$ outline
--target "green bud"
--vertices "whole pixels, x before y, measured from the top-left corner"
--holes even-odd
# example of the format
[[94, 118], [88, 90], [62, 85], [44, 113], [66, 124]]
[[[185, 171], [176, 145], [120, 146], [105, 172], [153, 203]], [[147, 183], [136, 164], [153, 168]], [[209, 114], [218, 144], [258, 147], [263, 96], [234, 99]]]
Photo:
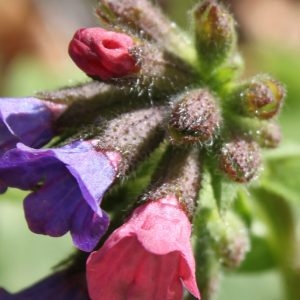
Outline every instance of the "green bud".
[[281, 83], [268, 76], [263, 75], [252, 79], [251, 81], [243, 85], [243, 86], [239, 91], [239, 98], [241, 102], [244, 112], [248, 115], [252, 117], [256, 117], [260, 119], [269, 119], [277, 115], [282, 105], [285, 94], [285, 90]]
[[238, 182], [243, 183], [250, 181], [258, 172], [259, 167], [261, 163], [261, 158], [258, 144], [253, 141], [248, 141], [240, 139], [236, 139], [224, 144], [221, 149], [219, 155], [220, 168], [226, 173], [228, 177], [234, 181]]
[[194, 11], [195, 23], [196, 46], [202, 67], [206, 71], [210, 71], [214, 68], [222, 64], [231, 54], [236, 42], [235, 21], [228, 11], [220, 4], [213, 0], [207, 0], [197, 6]]
[[261, 138], [261, 143], [260, 143], [262, 147], [270, 148], [274, 148], [278, 147], [278, 146], [281, 141], [282, 136], [281, 135], [280, 125], [273, 123], [269, 123], [264, 127], [262, 127], [260, 136]]
[[246, 228], [244, 224], [235, 214], [228, 212], [224, 218], [220, 229], [220, 238], [216, 246], [217, 247], [217, 251], [221, 260], [222, 265], [228, 268], [233, 269], [238, 267], [242, 262], [245, 258], [246, 254], [249, 250], [250, 246], [250, 241], [248, 233]]
[[241, 116], [234, 116], [231, 121], [232, 121], [231, 129], [234, 131], [235, 135], [242, 136], [246, 138], [251, 139], [257, 142], [260, 147], [267, 148], [276, 148], [281, 141], [281, 131], [280, 127], [277, 123], [266, 120], [262, 120]]
[[179, 96], [173, 107], [169, 120], [168, 126], [168, 130], [171, 142], [176, 143], [192, 143], [196, 142], [205, 143], [211, 143], [216, 135], [220, 126], [221, 120], [220, 110], [212, 94], [207, 89], [196, 89]]

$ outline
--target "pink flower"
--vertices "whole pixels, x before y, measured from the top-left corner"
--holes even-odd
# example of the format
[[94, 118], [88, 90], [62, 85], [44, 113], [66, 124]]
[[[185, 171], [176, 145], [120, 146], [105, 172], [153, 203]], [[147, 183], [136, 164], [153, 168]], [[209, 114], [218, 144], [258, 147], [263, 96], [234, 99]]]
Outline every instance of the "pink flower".
[[88, 75], [93, 78], [105, 80], [122, 77], [139, 71], [136, 58], [129, 52], [135, 45], [135, 44], [132, 38], [126, 34], [109, 31], [101, 28], [82, 28], [77, 31], [74, 36], [69, 45], [69, 54], [76, 65]]
[[183, 285], [192, 294], [200, 300], [200, 295], [195, 278], [195, 263], [190, 243], [191, 225], [175, 196], [167, 196], [156, 201], [151, 201], [137, 208], [127, 222], [113, 232], [102, 247], [91, 254], [87, 262], [87, 277], [89, 293], [92, 300], [123, 300], [127, 299], [142, 300], [180, 300], [183, 296]]

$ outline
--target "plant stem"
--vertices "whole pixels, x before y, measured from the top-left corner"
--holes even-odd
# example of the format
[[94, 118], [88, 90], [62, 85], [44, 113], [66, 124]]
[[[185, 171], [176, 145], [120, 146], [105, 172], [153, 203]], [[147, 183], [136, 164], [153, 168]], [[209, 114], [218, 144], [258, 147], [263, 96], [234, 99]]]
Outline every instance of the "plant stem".
[[286, 299], [289, 300], [299, 300], [300, 298], [300, 268], [296, 269], [292, 269], [284, 270], [282, 272], [283, 280], [285, 287]]

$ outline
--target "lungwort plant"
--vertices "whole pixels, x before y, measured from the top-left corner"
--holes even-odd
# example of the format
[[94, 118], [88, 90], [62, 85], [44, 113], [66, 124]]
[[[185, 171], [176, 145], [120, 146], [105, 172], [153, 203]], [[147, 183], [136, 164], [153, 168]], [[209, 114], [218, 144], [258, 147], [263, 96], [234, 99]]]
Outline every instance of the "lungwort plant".
[[[288, 300], [300, 299], [300, 269], [297, 260], [295, 221], [288, 194], [292, 190], [291, 181], [282, 178], [281, 169], [290, 159], [283, 150], [264, 151], [278, 146], [281, 138], [277, 117], [283, 104], [286, 92], [284, 86], [270, 75], [259, 74], [251, 78], [242, 78], [243, 59], [237, 47], [236, 23], [229, 10], [216, 0], [204, 0], [192, 9], [192, 32], [185, 32], [165, 16], [159, 8], [146, 0], [99, 0], [96, 12], [100, 22], [99, 27], [79, 29], [70, 42], [68, 52], [73, 61], [90, 79], [87, 83], [38, 94], [32, 97], [18, 99], [2, 98], [0, 102], [0, 189], [3, 194], [9, 186], [29, 192], [24, 200], [24, 212], [29, 229], [34, 233], [57, 237], [70, 233], [77, 252], [49, 277], [21, 292], [13, 294], [1, 289], [0, 299], [35, 299], [150, 300], [211, 299], [218, 287], [222, 270], [257, 271], [277, 267], [281, 270], [287, 289]], [[255, 230], [258, 224], [266, 229], [259, 236]]]

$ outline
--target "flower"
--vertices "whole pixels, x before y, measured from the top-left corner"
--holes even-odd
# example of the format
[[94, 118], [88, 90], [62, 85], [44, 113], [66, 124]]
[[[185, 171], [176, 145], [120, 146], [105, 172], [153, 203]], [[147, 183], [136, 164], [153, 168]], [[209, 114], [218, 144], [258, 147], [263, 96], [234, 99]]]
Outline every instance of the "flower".
[[92, 300], [109, 299], [116, 300], [120, 299], [167, 300], [183, 299], [183, 284], [189, 292], [200, 300], [200, 294], [195, 279], [195, 264], [190, 243], [191, 225], [175, 196], [169, 195], [155, 201], [150, 201], [136, 209], [126, 223], [116, 230], [112, 234], [101, 248], [90, 255], [87, 262], [87, 278], [89, 294]]
[[130, 51], [135, 45], [135, 44], [132, 38], [126, 34], [109, 31], [101, 28], [82, 28], [77, 31], [74, 36], [69, 45], [69, 54], [72, 59], [79, 68], [92, 78], [105, 80], [122, 77], [139, 71], [139, 66], [137, 65], [137, 61]]
[[53, 236], [61, 236], [70, 231], [75, 246], [84, 251], [91, 251], [105, 232], [108, 226], [109, 219], [99, 206], [105, 192], [115, 179], [117, 171], [116, 166], [121, 157], [116, 153], [109, 153], [97, 151], [92, 144], [96, 141], [77, 141], [60, 148], [44, 149], [33, 149], [19, 143], [16, 148], [6, 152], [0, 161], [0, 180], [1, 186], [9, 186], [32, 191], [24, 200], [25, 216], [29, 227], [33, 232]]
[[0, 98], [0, 154], [2, 154], [6, 151], [15, 147], [15, 146], [19, 141], [29, 146], [36, 148], [44, 145], [53, 137], [54, 133], [53, 124], [54, 122], [66, 108], [67, 105], [43, 101], [33, 97], [26, 98]]
[[62, 271], [53, 274], [39, 282], [30, 287], [15, 294], [11, 294], [0, 288], [0, 300], [37, 300], [41, 299], [41, 295], [43, 300], [54, 300], [52, 299], [61, 300], [90, 300], [86, 288], [85, 279], [83, 275], [78, 273], [72, 274], [69, 272]]

